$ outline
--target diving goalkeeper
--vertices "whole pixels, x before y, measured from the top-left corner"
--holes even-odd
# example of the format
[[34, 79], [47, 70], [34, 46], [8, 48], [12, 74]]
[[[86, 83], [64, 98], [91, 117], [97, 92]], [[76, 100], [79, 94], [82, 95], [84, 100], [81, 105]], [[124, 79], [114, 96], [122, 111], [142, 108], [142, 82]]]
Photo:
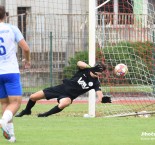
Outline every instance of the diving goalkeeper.
[[38, 117], [46, 117], [50, 115], [55, 114], [60, 112], [65, 108], [71, 104], [73, 100], [77, 98], [79, 96], [87, 92], [92, 89], [94, 89], [95, 90], [98, 97], [98, 101], [104, 103], [111, 103], [111, 102], [110, 98], [104, 97], [100, 87], [99, 76], [100, 74], [101, 76], [102, 72], [106, 70], [106, 66], [103, 64], [98, 64], [93, 67], [90, 67], [89, 65], [82, 61], [79, 61], [78, 60], [77, 65], [79, 69], [75, 75], [70, 79], [64, 79], [62, 84], [57, 86], [46, 88], [35, 93], [31, 95], [29, 100], [27, 104], [25, 109], [20, 112], [20, 113], [15, 116], [17, 117], [21, 117], [24, 115], [30, 115], [32, 107], [35, 105], [36, 101], [43, 99], [47, 99], [47, 100], [55, 98], [57, 98], [58, 104], [50, 110], [44, 113], [40, 114], [38, 114]]

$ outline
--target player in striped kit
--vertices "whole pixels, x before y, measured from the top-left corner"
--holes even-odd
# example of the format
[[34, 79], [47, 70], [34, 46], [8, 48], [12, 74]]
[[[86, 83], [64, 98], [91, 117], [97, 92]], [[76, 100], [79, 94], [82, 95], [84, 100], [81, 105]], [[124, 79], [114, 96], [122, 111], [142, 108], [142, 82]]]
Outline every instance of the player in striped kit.
[[2, 110], [2, 117], [0, 120], [0, 125], [2, 129], [3, 133], [3, 136], [11, 142], [15, 142], [16, 140], [14, 132], [13, 117], [16, 113], [20, 107], [22, 99], [22, 88], [20, 80], [20, 76], [19, 67], [16, 56], [17, 48], [15, 43], [17, 43], [23, 51], [24, 57], [24, 67], [29, 69], [30, 65], [30, 50], [28, 45], [24, 39], [23, 35], [17, 27], [10, 24], [5, 23], [6, 13], [5, 8], [4, 6], [0, 6], [0, 99]]

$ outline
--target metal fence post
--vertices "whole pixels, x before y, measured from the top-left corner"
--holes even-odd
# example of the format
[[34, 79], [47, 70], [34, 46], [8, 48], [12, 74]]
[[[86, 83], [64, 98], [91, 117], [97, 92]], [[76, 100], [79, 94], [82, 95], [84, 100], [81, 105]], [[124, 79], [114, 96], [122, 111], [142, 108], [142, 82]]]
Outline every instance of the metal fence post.
[[50, 77], [51, 87], [53, 85], [52, 80], [52, 66], [53, 68], [52, 63], [52, 32], [50, 32], [50, 51], [49, 55], [50, 61]]

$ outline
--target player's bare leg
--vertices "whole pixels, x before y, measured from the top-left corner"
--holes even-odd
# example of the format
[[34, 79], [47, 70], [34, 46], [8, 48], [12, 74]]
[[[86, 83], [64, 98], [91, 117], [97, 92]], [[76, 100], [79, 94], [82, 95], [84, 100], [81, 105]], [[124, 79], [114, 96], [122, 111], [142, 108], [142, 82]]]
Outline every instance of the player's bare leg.
[[64, 108], [69, 106], [71, 103], [72, 102], [70, 98], [68, 97], [66, 98], [64, 98], [60, 99], [58, 107], [61, 109], [65, 109]]
[[17, 111], [20, 107], [21, 103], [21, 96], [13, 96], [3, 99], [1, 99], [2, 114], [3, 114], [1, 121], [0, 119], [1, 125], [1, 127], [3, 132], [3, 136], [11, 142], [15, 142], [16, 140], [14, 132], [13, 117], [13, 116]]
[[2, 108], [5, 113], [5, 110], [10, 110], [14, 116], [18, 110], [19, 109], [21, 105], [22, 97], [20, 96], [12, 96], [5, 99], [2, 99], [1, 102]]
[[45, 99], [45, 96], [43, 91], [41, 90], [31, 95], [30, 98], [32, 101], [37, 101], [43, 99]]

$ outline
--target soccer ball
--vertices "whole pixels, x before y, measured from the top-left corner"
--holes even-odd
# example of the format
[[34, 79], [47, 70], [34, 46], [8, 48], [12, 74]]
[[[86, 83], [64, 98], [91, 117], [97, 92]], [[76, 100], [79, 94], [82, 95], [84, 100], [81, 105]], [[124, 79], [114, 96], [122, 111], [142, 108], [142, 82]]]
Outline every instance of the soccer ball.
[[120, 63], [122, 64], [118, 64], [115, 66], [114, 73], [118, 76], [125, 76], [126, 75], [128, 71], [128, 67], [124, 64]]

